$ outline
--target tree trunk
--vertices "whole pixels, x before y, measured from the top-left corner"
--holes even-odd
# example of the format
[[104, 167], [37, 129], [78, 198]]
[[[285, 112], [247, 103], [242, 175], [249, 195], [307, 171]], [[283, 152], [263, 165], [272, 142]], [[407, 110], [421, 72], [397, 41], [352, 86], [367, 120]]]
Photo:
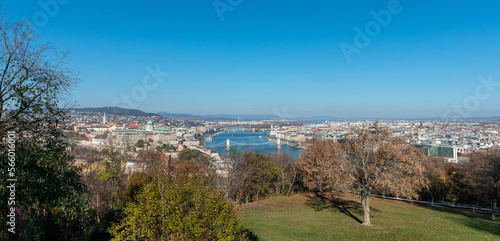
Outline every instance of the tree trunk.
[[293, 190], [294, 182], [295, 184], [296, 174], [294, 174], [294, 176], [292, 180], [291, 184], [287, 193], [286, 196], [289, 196], [292, 190]]
[[323, 194], [323, 190], [322, 186], [318, 181], [317, 185], [319, 193], [319, 194], [322, 200], [324, 198]]
[[363, 210], [364, 217], [364, 221], [362, 224], [362, 225], [367, 226], [372, 226], [370, 218], [370, 214], [369, 199], [370, 198], [369, 195], [364, 195], [361, 197], [361, 201]]
[[286, 182], [285, 184], [285, 182], [284, 171], [281, 178], [282, 180], [281, 179], [282, 183], [282, 187], [280, 195], [285, 195]]
[[493, 188], [492, 198], [491, 211], [491, 220], [494, 221], [495, 221], [496, 217], [496, 211], [498, 195], [497, 196], [498, 190], [498, 181], [495, 181]]
[[0, 120], [2, 118], [3, 114], [3, 109], [4, 103], [3, 98], [4, 97], [0, 96]]

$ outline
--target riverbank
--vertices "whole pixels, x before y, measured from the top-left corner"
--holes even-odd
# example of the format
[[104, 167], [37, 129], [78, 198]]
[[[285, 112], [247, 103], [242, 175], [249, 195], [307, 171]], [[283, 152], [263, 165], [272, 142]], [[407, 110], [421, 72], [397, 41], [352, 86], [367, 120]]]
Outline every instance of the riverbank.
[[[226, 142], [228, 138], [229, 140], [231, 150], [242, 151], [249, 149], [265, 154], [271, 154], [277, 152], [276, 144], [273, 140], [267, 139], [267, 137], [270, 131], [246, 131], [242, 129], [236, 129], [217, 134], [212, 136], [211, 141], [205, 140], [205, 146], [210, 148], [222, 154], [226, 154]], [[295, 148], [284, 143], [281, 143], [279, 150], [281, 152], [286, 152], [290, 153], [293, 157], [298, 158], [301, 154], [300, 149]]]
[[215, 136], [223, 133], [229, 131], [225, 129], [220, 128], [222, 129], [219, 130], [211, 133], [206, 134], [201, 137], [200, 141], [205, 142], [205, 140], [210, 139], [208, 138], [213, 138]]

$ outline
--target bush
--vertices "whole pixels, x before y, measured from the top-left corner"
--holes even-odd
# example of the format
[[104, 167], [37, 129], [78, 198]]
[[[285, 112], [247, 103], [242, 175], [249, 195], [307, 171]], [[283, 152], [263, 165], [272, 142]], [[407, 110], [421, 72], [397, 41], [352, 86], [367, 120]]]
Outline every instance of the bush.
[[236, 216], [236, 212], [231, 204], [221, 196], [217, 190], [206, 185], [203, 177], [193, 175], [188, 178], [178, 178], [170, 176], [162, 176], [143, 187], [135, 197], [135, 201], [128, 203], [124, 210], [125, 218], [119, 223], [114, 223], [109, 232], [115, 236], [114, 240], [238, 240], [244, 237], [243, 231]]
[[151, 178], [146, 174], [142, 172], [135, 172], [130, 175], [129, 180], [126, 187], [125, 195], [127, 199], [127, 201], [135, 201], [135, 195], [140, 192], [141, 188], [148, 184], [150, 182]]
[[135, 147], [139, 147], [140, 148], [144, 147], [144, 141], [142, 140], [138, 140], [138, 141], [135, 145]]

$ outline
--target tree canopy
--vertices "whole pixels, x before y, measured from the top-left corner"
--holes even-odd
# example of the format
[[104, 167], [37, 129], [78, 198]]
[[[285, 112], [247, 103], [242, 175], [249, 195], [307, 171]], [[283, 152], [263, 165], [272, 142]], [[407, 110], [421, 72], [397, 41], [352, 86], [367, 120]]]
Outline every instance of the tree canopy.
[[313, 147], [307, 150], [299, 162], [305, 177], [304, 181], [306, 185], [317, 188], [324, 187], [338, 191], [350, 192], [360, 198], [363, 207], [364, 217], [363, 225], [371, 226], [369, 202], [370, 196], [374, 190], [381, 190], [396, 196], [407, 197], [416, 197], [420, 189], [426, 187], [427, 181], [424, 175], [425, 170], [422, 164], [425, 157], [422, 151], [391, 136], [388, 129], [378, 126], [371, 128], [360, 128], [347, 135], [341, 145], [328, 141], [320, 141], [315, 143]]
[[178, 173], [174, 176], [155, 175], [154, 180], [149, 181], [135, 196], [133, 200], [127, 204], [124, 210], [125, 217], [121, 222], [114, 224], [110, 231], [115, 236], [114, 240], [239, 240], [244, 238], [242, 228], [239, 223], [233, 206], [215, 189], [207, 185], [205, 177], [199, 173], [189, 171]]
[[[66, 153], [68, 145], [57, 126], [64, 115], [64, 97], [68, 94], [69, 88], [77, 82], [76, 75], [65, 67], [66, 53], [61, 54], [48, 44], [40, 44], [28, 21], [10, 22], [2, 15], [0, 21], [0, 140], [0, 174], [3, 178], [8, 176], [18, 181], [14, 182], [1, 178], [1, 187], [15, 185], [15, 202], [9, 203], [6, 198], [0, 200], [0, 211], [4, 217], [11, 208], [15, 208], [16, 218], [16, 233], [7, 232], [6, 223], [0, 224], [0, 239], [23, 240], [73, 240], [82, 233], [88, 201], [82, 197], [85, 189], [76, 167], [72, 164], [73, 158]], [[12, 195], [7, 188], [1, 188], [0, 192], [2, 197]], [[7, 134], [14, 137], [7, 141]]]
[[473, 183], [474, 186], [481, 188], [485, 188], [490, 190], [491, 200], [491, 219], [493, 222], [496, 218], [495, 215], [498, 201], [498, 197], [500, 178], [500, 148], [491, 149], [484, 151], [479, 151], [475, 152], [472, 156], [471, 161], [467, 166], [470, 171], [469, 174], [470, 174], [469, 178]]

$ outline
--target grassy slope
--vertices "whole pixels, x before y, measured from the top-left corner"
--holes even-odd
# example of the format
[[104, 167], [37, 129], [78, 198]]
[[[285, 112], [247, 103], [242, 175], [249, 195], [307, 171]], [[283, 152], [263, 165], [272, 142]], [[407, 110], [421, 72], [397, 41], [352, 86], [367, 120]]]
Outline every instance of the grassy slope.
[[345, 196], [335, 202], [318, 200], [311, 195], [297, 195], [293, 197], [278, 197], [267, 200], [251, 203], [240, 207], [238, 214], [244, 226], [249, 229], [260, 240], [401, 240], [500, 240], [500, 221], [493, 222], [488, 220], [487, 214], [474, 214], [470, 212], [453, 211], [432, 209], [427, 207], [411, 206], [407, 203], [371, 198], [372, 221], [373, 227], [366, 227], [359, 225], [363, 218], [361, 207], [358, 200], [349, 196]]

